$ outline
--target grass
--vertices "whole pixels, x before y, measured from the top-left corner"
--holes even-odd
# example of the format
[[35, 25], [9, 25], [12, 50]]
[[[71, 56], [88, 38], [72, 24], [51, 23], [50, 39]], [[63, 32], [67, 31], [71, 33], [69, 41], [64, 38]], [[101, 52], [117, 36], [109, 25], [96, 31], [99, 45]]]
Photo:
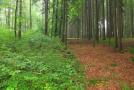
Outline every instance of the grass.
[[89, 84], [91, 85], [95, 85], [94, 86], [98, 84], [99, 82], [99, 80], [95, 79], [91, 79], [93, 80], [89, 80]]
[[102, 85], [107, 85], [107, 82], [110, 80], [107, 78], [93, 78], [95, 79], [90, 79], [88, 82], [89, 86], [93, 86]]
[[111, 66], [112, 67], [116, 67], [119, 66], [115, 63], [112, 63]]
[[134, 89], [127, 84], [123, 82], [119, 85], [121, 86], [121, 90], [132, 90]]
[[109, 45], [113, 47], [114, 48], [115, 47], [115, 43], [114, 38], [109, 39], [111, 40], [108, 39], [104, 40], [100, 40], [100, 43], [103, 44]]
[[[134, 54], [134, 47], [129, 47], [128, 50], [131, 54]], [[134, 57], [132, 57], [128, 60], [133, 63], [134, 63]]]
[[84, 83], [85, 83], [83, 70], [82, 67], [74, 56], [74, 55], [65, 50], [65, 48], [64, 44], [62, 44], [58, 38], [51, 38], [47, 36], [45, 36], [38, 31], [30, 32], [28, 32], [24, 34], [22, 39], [20, 40], [15, 40], [13, 35], [11, 31], [7, 30], [1, 30], [0, 33], [0, 43], [0, 73], [0, 90], [51, 90], [85, 90], [85, 88]]
[[130, 60], [130, 62], [134, 63], [134, 57], [132, 57], [128, 60]]
[[131, 54], [134, 54], [134, 48], [133, 47], [129, 47], [129, 49], [128, 49]]

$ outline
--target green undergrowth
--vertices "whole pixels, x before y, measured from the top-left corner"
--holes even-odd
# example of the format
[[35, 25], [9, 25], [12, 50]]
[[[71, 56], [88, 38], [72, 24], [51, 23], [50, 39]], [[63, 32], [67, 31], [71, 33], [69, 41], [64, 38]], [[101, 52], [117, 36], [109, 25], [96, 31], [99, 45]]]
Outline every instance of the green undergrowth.
[[115, 63], [112, 63], [111, 66], [112, 67], [116, 67], [119, 66]]
[[89, 86], [93, 86], [102, 85], [107, 85], [107, 84], [109, 80], [109, 78], [92, 78], [94, 79], [90, 79], [88, 82]]
[[102, 40], [101, 39], [99, 43], [102, 44], [108, 45], [114, 48], [115, 46], [115, 42], [113, 38], [110, 39]]
[[134, 88], [128, 85], [127, 83], [123, 82], [121, 84], [120, 82], [121, 90], [134, 90]]
[[[128, 50], [131, 54], [134, 54], [134, 47], [129, 47]], [[133, 63], [134, 63], [134, 57], [132, 57], [128, 60]]]
[[20, 40], [15, 40], [12, 35], [10, 31], [2, 31], [1, 29], [0, 34], [0, 90], [85, 90], [84, 87], [84, 83], [85, 83], [83, 70], [81, 66], [72, 53], [65, 49], [64, 45], [62, 44], [58, 38], [52, 38], [45, 36], [39, 32], [29, 32], [24, 34], [22, 39]]
[[131, 54], [134, 54], [134, 47], [129, 47], [128, 49]]
[[134, 63], [134, 57], [132, 57], [128, 60], [133, 63]]

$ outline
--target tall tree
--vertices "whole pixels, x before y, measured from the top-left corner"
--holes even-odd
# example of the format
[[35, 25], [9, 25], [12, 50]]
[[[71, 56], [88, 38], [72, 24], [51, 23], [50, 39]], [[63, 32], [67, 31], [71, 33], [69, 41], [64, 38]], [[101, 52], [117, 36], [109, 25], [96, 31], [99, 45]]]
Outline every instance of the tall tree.
[[49, 0], [44, 0], [45, 4], [45, 34], [48, 35], [48, 21], [49, 23], [48, 19], [49, 7]]
[[14, 32], [16, 38], [17, 36], [17, 20], [18, 14], [17, 16], [18, 8], [18, 4], [19, 0], [16, 0], [16, 6], [15, 11], [15, 15], [14, 28]]
[[20, 0], [19, 3], [19, 27], [18, 34], [18, 38], [21, 39], [22, 33], [22, 0]]
[[30, 9], [29, 13], [30, 11], [30, 29], [32, 29], [32, 0], [30, 0], [29, 11]]

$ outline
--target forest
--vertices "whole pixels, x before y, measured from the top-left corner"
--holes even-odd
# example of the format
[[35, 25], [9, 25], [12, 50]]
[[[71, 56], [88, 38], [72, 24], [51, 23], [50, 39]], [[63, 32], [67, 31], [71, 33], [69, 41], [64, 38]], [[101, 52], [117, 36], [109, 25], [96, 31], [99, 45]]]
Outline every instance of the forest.
[[0, 0], [0, 90], [134, 90], [134, 0]]

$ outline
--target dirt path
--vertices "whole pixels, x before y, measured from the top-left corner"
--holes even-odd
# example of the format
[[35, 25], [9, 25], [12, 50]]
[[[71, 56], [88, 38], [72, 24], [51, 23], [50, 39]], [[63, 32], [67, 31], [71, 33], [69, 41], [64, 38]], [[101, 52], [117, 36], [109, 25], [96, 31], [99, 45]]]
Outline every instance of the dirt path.
[[134, 86], [134, 63], [130, 61], [130, 59], [132, 56], [131, 54], [127, 53], [122, 54], [118, 52], [114, 49], [104, 45], [99, 45], [95, 48], [92, 47], [92, 44], [88, 43], [78, 44], [79, 43], [74, 43], [69, 45], [70, 49], [74, 52], [79, 59], [81, 63], [85, 66], [85, 70], [88, 84], [87, 86], [87, 90], [129, 90], [129, 85]]

